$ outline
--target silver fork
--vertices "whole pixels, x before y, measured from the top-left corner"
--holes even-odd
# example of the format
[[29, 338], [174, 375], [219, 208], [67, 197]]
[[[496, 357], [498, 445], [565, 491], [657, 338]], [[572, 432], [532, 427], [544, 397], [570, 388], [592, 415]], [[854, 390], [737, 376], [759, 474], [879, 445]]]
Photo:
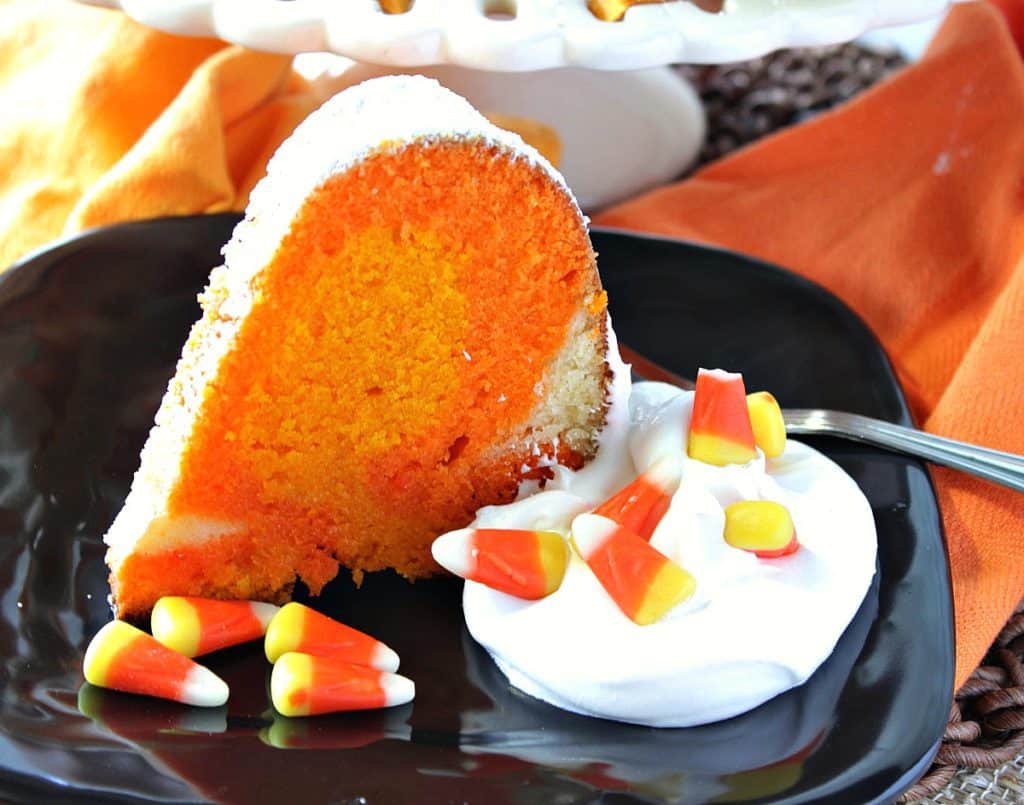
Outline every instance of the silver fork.
[[[782, 412], [787, 432], [796, 435], [827, 435], [869, 444], [959, 470], [1024, 493], [1024, 457], [926, 433], [918, 430], [857, 414], [823, 409], [787, 409]], [[693, 382], [653, 362], [621, 343], [620, 351], [624, 361], [632, 365], [634, 371], [644, 379], [665, 382], [687, 390], [695, 388]]]

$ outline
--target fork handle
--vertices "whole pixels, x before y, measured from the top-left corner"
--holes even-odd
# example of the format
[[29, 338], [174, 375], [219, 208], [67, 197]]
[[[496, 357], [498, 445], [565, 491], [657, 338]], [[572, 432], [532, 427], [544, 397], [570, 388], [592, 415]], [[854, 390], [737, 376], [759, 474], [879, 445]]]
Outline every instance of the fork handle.
[[885, 448], [959, 470], [1019, 491], [1024, 491], [1024, 457], [1009, 453], [973, 445], [857, 414], [816, 409], [787, 409], [783, 414], [788, 433], [800, 435], [834, 435]]

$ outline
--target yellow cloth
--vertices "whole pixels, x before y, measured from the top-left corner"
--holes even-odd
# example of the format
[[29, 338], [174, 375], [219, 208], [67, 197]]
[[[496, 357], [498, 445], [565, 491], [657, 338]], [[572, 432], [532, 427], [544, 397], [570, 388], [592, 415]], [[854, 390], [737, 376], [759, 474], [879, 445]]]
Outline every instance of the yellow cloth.
[[176, 37], [145, 29], [118, 12], [86, 7], [61, 0], [0, 0], [0, 269], [51, 240], [90, 227], [131, 219], [241, 209], [278, 143], [323, 99], [291, 70], [290, 57], [257, 53], [214, 40]]

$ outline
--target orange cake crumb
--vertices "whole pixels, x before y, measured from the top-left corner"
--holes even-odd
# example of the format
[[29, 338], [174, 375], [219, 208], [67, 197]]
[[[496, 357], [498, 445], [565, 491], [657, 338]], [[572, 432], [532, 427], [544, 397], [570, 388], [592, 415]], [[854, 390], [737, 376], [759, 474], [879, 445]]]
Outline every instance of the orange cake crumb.
[[[123, 614], [146, 612], [160, 595], [179, 594], [281, 601], [299, 576], [315, 595], [342, 565], [356, 574], [390, 567], [412, 579], [435, 571], [428, 546], [437, 534], [466, 525], [480, 506], [512, 500], [522, 477], [546, 455], [576, 467], [592, 455], [603, 416], [605, 298], [597, 279], [589, 238], [568, 192], [535, 166], [483, 141], [453, 139], [385, 146], [347, 170], [330, 178], [308, 197], [272, 259], [254, 279], [253, 302], [203, 399], [165, 509], [168, 520], [198, 518], [211, 533], [129, 553], [111, 575], [115, 601]], [[232, 319], [223, 294], [211, 289], [182, 361], [222, 322]], [[572, 424], [550, 399], [556, 381], [563, 390], [578, 382], [585, 392], [584, 412]], [[582, 341], [595, 359], [560, 376], [559, 362]]]

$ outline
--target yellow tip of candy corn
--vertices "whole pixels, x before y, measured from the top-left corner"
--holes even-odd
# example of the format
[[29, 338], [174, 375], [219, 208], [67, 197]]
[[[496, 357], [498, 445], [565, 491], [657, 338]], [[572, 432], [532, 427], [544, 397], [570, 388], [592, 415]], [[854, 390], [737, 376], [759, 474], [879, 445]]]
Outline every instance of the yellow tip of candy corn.
[[575, 519], [572, 526], [573, 540], [577, 550], [611, 598], [625, 615], [639, 625], [646, 626], [658, 621], [670, 610], [693, 595], [696, 589], [696, 582], [692, 575], [663, 555], [638, 535], [604, 516], [584, 513]]
[[151, 630], [155, 638], [167, 647], [188, 657], [195, 657], [199, 652], [199, 645], [201, 630], [198, 614], [195, 609], [187, 599], [178, 597], [163, 597], [156, 602], [151, 613]]
[[186, 656], [193, 657], [260, 638], [265, 634], [269, 622], [278, 611], [278, 607], [267, 603], [248, 601], [230, 601], [191, 597], [164, 596], [155, 603], [151, 616], [151, 630], [155, 638], [165, 645]]
[[747, 404], [756, 443], [768, 458], [776, 458], [785, 451], [787, 437], [785, 424], [780, 406], [774, 396], [768, 392], [763, 391], [753, 393], [747, 396]]
[[745, 464], [757, 457], [756, 451], [747, 445], [707, 434], [690, 433], [688, 441], [688, 455], [693, 459], [717, 466], [726, 466], [732, 464]]
[[644, 626], [652, 624], [658, 621], [679, 604], [687, 600], [694, 594], [697, 585], [694, 577], [687, 570], [669, 560], [655, 576], [632, 619], [639, 625]]
[[446, 533], [437, 538], [432, 545], [432, 556], [440, 565], [454, 574], [513, 596], [529, 600], [537, 600], [551, 594], [560, 587], [568, 565], [569, 552], [566, 540], [558, 532], [509, 529], [478, 529], [466, 528]]
[[560, 533], [547, 531], [538, 531], [537, 536], [538, 549], [545, 582], [544, 595], [550, 595], [559, 589], [563, 581], [567, 569], [570, 556], [570, 549], [567, 541]]
[[274, 663], [284, 654], [295, 650], [301, 641], [305, 625], [305, 607], [295, 602], [291, 602], [284, 605], [270, 622], [265, 635], [264, 647], [266, 656], [269, 662]]
[[190, 659], [168, 648], [146, 633], [122, 621], [112, 621], [99, 630], [88, 645], [83, 664], [84, 676], [90, 684], [116, 690], [167, 699], [197, 706], [214, 707], [224, 704], [229, 696], [228, 685], [211, 671], [197, 664]]
[[274, 665], [271, 678], [271, 696], [274, 707], [281, 714], [289, 717], [309, 715], [311, 711], [311, 691], [313, 684], [312, 656], [299, 653], [289, 652], [280, 655]]
[[754, 553], [762, 558], [777, 558], [795, 552], [799, 546], [793, 522], [789, 512], [783, 505], [773, 501], [740, 501], [725, 508], [724, 540], [731, 546]]
[[83, 663], [83, 670], [86, 681], [100, 687], [106, 687], [107, 673], [117, 655], [131, 644], [142, 632], [123, 621], [115, 620], [102, 627], [93, 638], [87, 647]]

